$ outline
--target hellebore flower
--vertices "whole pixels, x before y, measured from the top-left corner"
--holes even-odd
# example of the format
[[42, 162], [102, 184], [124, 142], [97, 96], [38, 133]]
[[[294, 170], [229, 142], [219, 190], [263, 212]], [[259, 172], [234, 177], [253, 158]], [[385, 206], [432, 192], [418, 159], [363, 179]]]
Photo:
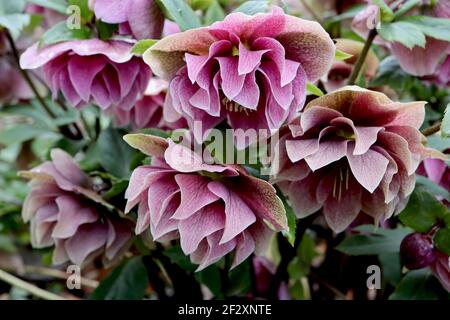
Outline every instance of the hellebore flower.
[[190, 257], [192, 262], [199, 265], [198, 270], [203, 269], [219, 260], [228, 253], [234, 251], [233, 267], [239, 264], [253, 252], [262, 253], [266, 248], [272, 232], [266, 222], [276, 231], [288, 229], [284, 207], [281, 201], [276, 195], [275, 189], [267, 182], [249, 175], [241, 168], [236, 166], [205, 164], [200, 156], [181, 144], [176, 144], [172, 141], [156, 137], [136, 134], [125, 136], [126, 142], [152, 157], [152, 164], [136, 168], [131, 176], [130, 183], [125, 195], [128, 200], [125, 211], [129, 212], [135, 205], [139, 204], [136, 232], [138, 235], [149, 227], [154, 240], [162, 242], [179, 238], [183, 252]]
[[167, 82], [158, 78], [154, 77], [150, 81], [144, 96], [143, 98], [136, 102], [135, 106], [128, 110], [121, 108], [113, 108], [112, 112], [117, 126], [121, 127], [131, 124], [132, 127], [136, 129], [149, 128], [155, 128], [172, 130], [187, 127], [186, 121], [183, 118], [171, 124], [163, 119], [163, 107], [167, 90]]
[[[426, 42], [424, 48], [417, 45], [409, 48], [398, 42], [387, 43], [377, 36], [375, 39], [375, 43], [387, 45], [390, 49], [392, 53], [397, 59], [402, 69], [408, 73], [415, 76], [422, 76], [433, 75], [436, 71], [443, 58], [447, 55], [447, 51], [450, 46], [449, 42], [439, 39], [436, 33], [436, 38], [430, 35], [426, 35]], [[366, 37], [370, 29], [375, 28], [379, 21], [379, 8], [375, 5], [371, 4], [355, 16], [352, 23], [352, 27], [354, 31], [363, 37]], [[450, 18], [450, 0], [438, 0], [436, 4], [431, 9], [427, 6], [421, 7], [427, 15], [439, 18]], [[420, 14], [417, 8], [407, 14], [411, 15], [416, 13]]]
[[[345, 86], [347, 83], [353, 69], [353, 66], [356, 62], [363, 48], [364, 44], [360, 42], [348, 39], [336, 39], [336, 49], [352, 55], [352, 57], [342, 61], [335, 61], [327, 75], [322, 81], [327, 92], [330, 92]], [[370, 50], [367, 55], [363, 69], [365, 73], [365, 80], [370, 81], [375, 76], [379, 63], [377, 56]]]
[[184, 116], [192, 130], [194, 121], [202, 121], [202, 133], [195, 130], [194, 135], [197, 141], [204, 141], [210, 129], [226, 119], [233, 129], [255, 129], [276, 130], [303, 106], [306, 93], [306, 81], [316, 81], [327, 72], [334, 58], [335, 47], [330, 37], [318, 23], [286, 15], [278, 7], [274, 7], [271, 13], [250, 16], [240, 13], [232, 13], [223, 20], [208, 27], [194, 29], [172, 35], [160, 40], [144, 54], [144, 59], [151, 67], [155, 74], [170, 81], [165, 117], [169, 122]]
[[107, 211], [93, 204], [92, 200], [96, 200], [99, 196], [91, 189], [91, 182], [89, 178], [78, 166], [67, 153], [55, 148], [51, 153], [52, 160], [44, 163], [30, 171], [22, 172], [23, 176], [31, 179], [31, 191], [25, 200], [22, 212], [23, 221], [30, 222], [32, 246], [36, 248], [55, 246], [53, 257], [53, 264], [60, 264], [69, 261], [83, 267], [97, 258], [102, 258], [104, 265], [110, 265], [119, 259], [128, 247], [132, 234], [131, 224], [126, 220], [114, 217]]
[[415, 185], [415, 172], [421, 160], [428, 156], [444, 156], [438, 152], [424, 147], [422, 143], [423, 137], [419, 130], [424, 118], [424, 102], [398, 103], [392, 101], [384, 94], [352, 86], [344, 88], [309, 102], [302, 114], [291, 123], [290, 128], [280, 139], [281, 145], [278, 164], [272, 165], [275, 175], [274, 179], [287, 194], [298, 217], [303, 218], [321, 209], [329, 226], [336, 232], [344, 231], [361, 212], [374, 218], [377, 223], [402, 210]]
[[164, 17], [155, 0], [90, 0], [90, 6], [97, 18], [104, 22], [114, 24], [119, 24], [119, 34], [132, 35], [139, 40], [153, 38], [151, 39], [160, 38], [164, 25]]
[[445, 289], [450, 292], [450, 257], [447, 255], [443, 253], [439, 252], [436, 253], [437, 257], [435, 262], [431, 267], [432, 271], [435, 276], [440, 282]]
[[133, 56], [131, 52], [132, 44], [122, 41], [103, 41], [96, 39], [63, 42], [42, 48], [36, 44], [25, 51], [21, 58], [21, 68], [26, 69], [35, 69], [43, 66], [47, 81], [53, 93], [53, 98], [56, 99], [59, 91], [63, 93], [66, 99], [75, 107], [82, 107], [89, 103], [94, 103], [104, 110], [113, 107], [118, 107], [129, 111], [143, 95], [151, 77], [151, 70], [138, 58]]

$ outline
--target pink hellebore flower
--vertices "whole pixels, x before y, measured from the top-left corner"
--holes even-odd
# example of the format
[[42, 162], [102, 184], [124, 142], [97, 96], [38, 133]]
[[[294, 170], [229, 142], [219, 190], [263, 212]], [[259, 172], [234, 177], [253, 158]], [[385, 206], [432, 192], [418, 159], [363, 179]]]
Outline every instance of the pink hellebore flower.
[[90, 0], [90, 6], [97, 18], [104, 22], [114, 24], [119, 24], [119, 34], [132, 35], [139, 40], [153, 38], [151, 39], [160, 38], [164, 25], [164, 16], [155, 0]]
[[[397, 59], [403, 70], [414, 76], [422, 76], [433, 75], [436, 71], [443, 58], [447, 55], [447, 51], [450, 47], [449, 42], [440, 39], [427, 36], [425, 47], [416, 46], [409, 48], [398, 42], [393, 42], [389, 44], [391, 52]], [[356, 33], [365, 38], [371, 28], [374, 28], [377, 24], [372, 21], [379, 21], [379, 9], [377, 5], [370, 4], [356, 16], [353, 21], [352, 26]], [[439, 18], [450, 18], [450, 0], [438, 0], [436, 4], [430, 9], [425, 6], [423, 8], [427, 15]], [[386, 42], [378, 37], [376, 39], [377, 43], [386, 45]], [[419, 15], [419, 10], [408, 13], [411, 15], [416, 13]]]
[[432, 271], [435, 276], [440, 282], [445, 289], [450, 292], [450, 257], [447, 255], [443, 253], [439, 252], [436, 253], [437, 257], [435, 262], [431, 267]]
[[136, 234], [141, 233], [149, 227], [154, 240], [162, 242], [179, 238], [183, 252], [190, 257], [192, 262], [199, 265], [198, 271], [203, 269], [219, 260], [228, 253], [234, 251], [233, 267], [237, 266], [253, 252], [262, 253], [266, 248], [272, 232], [266, 222], [276, 231], [288, 229], [284, 207], [281, 201], [276, 195], [275, 189], [267, 182], [249, 175], [239, 166], [213, 165], [204, 163], [201, 156], [182, 145], [157, 137], [137, 134], [125, 136], [127, 142], [153, 158], [151, 165], [138, 167], [132, 174], [126, 195], [127, 201], [126, 212], [130, 211], [135, 205], [139, 204]]
[[53, 257], [53, 263], [59, 264], [70, 261], [82, 267], [100, 257], [107, 266], [117, 261], [127, 249], [132, 235], [132, 225], [128, 221], [113, 217], [99, 206], [93, 205], [93, 201], [98, 201], [99, 197], [95, 192], [90, 189], [91, 183], [89, 178], [77, 165], [67, 153], [55, 148], [51, 153], [52, 160], [44, 163], [30, 171], [22, 172], [23, 176], [31, 179], [31, 191], [25, 200], [22, 215], [25, 222], [31, 221], [31, 244], [36, 248], [55, 246]]
[[290, 125], [290, 129], [280, 138], [281, 150], [279, 157], [279, 163], [274, 165], [275, 179], [288, 196], [298, 217], [303, 218], [321, 209], [329, 226], [336, 232], [344, 231], [357, 217], [359, 213], [364, 213], [374, 218], [377, 223], [402, 210], [415, 186], [415, 172], [421, 160], [430, 155], [444, 156], [438, 152], [423, 147], [423, 137], [419, 130], [424, 118], [424, 102], [398, 103], [392, 101], [382, 93], [367, 90], [357, 87], [346, 87], [309, 102], [303, 113]]
[[166, 119], [172, 121], [182, 116], [186, 118], [191, 129], [194, 121], [202, 121], [202, 132], [193, 132], [197, 141], [203, 141], [214, 126], [227, 119], [234, 129], [278, 129], [288, 118], [293, 116], [304, 104], [307, 81], [315, 81], [327, 72], [334, 58], [335, 47], [330, 37], [318, 23], [286, 15], [279, 7], [274, 7], [271, 13], [259, 14], [251, 16], [240, 13], [233, 13], [227, 16], [224, 21], [217, 22], [210, 26], [190, 30], [169, 36], [159, 41], [144, 54], [144, 59], [151, 67], [155, 74], [170, 81], [169, 94], [166, 106]]
[[121, 127], [132, 124], [131, 125], [134, 129], [150, 128], [157, 128], [165, 130], [171, 130], [188, 127], [184, 119], [180, 119], [172, 124], [163, 119], [163, 107], [166, 95], [167, 87], [167, 82], [163, 80], [153, 77], [150, 81], [144, 96], [143, 98], [136, 102], [135, 106], [131, 110], [126, 110], [122, 108], [113, 108], [112, 112], [117, 126]]
[[131, 52], [132, 44], [124, 41], [103, 41], [96, 39], [63, 42], [42, 48], [36, 44], [29, 48], [21, 57], [21, 68], [26, 69], [35, 69], [43, 66], [47, 81], [56, 100], [59, 90], [74, 107], [82, 107], [89, 103], [94, 103], [104, 110], [113, 107], [118, 107], [129, 111], [143, 95], [151, 76], [151, 70], [144, 64], [140, 58], [134, 57]]
[[444, 160], [438, 159], [429, 158], [424, 160], [420, 166], [417, 173], [427, 177], [431, 180], [445, 189], [450, 191], [450, 167]]

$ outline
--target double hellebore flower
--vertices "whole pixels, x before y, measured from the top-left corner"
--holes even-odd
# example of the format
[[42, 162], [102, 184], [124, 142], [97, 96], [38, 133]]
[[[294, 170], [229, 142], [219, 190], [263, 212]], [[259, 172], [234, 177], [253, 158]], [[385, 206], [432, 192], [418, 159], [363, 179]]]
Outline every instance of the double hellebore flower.
[[439, 152], [424, 148], [422, 136], [418, 129], [422, 124], [424, 117], [424, 102], [398, 103], [392, 101], [382, 93], [367, 90], [356, 87], [346, 87], [314, 100], [309, 103], [300, 117], [295, 120], [280, 140], [281, 148], [278, 165], [274, 164], [275, 179], [288, 196], [298, 217], [305, 217], [321, 209], [328, 224], [335, 232], [342, 232], [362, 212], [374, 218], [377, 223], [400, 211], [404, 206], [415, 185], [415, 172], [421, 160], [430, 155], [442, 156]]
[[187, 126], [184, 119], [180, 119], [174, 123], [170, 123], [164, 120], [163, 115], [163, 108], [167, 90], [167, 82], [163, 80], [153, 77], [150, 81], [144, 96], [143, 98], [136, 102], [135, 106], [128, 110], [121, 108], [113, 108], [112, 111], [116, 123], [119, 127], [129, 125], [137, 129], [146, 128], [173, 129], [184, 128]]
[[275, 189], [267, 182], [249, 175], [240, 167], [204, 163], [201, 156], [182, 145], [156, 137], [141, 135], [129, 135], [124, 138], [129, 144], [139, 149], [144, 153], [152, 157], [152, 164], [138, 167], [132, 174], [126, 194], [127, 201], [126, 212], [130, 211], [135, 205], [139, 204], [136, 234], [140, 234], [149, 227], [154, 240], [162, 242], [179, 238], [183, 252], [190, 257], [192, 262], [199, 265], [199, 271], [216, 262], [230, 252], [234, 252], [233, 267], [239, 264], [253, 252], [260, 253], [264, 251], [272, 233], [266, 222], [276, 231], [288, 229], [284, 207], [281, 201], [276, 195]]
[[22, 214], [24, 221], [31, 223], [31, 244], [36, 248], [55, 246], [53, 257], [53, 263], [58, 264], [70, 261], [80, 266], [84, 266], [97, 258], [101, 258], [106, 265], [113, 263], [120, 258], [127, 248], [132, 235], [132, 227], [128, 221], [111, 216], [112, 214], [98, 206], [93, 204], [93, 200], [98, 201], [99, 196], [91, 189], [91, 182], [89, 178], [67, 154], [61, 150], [55, 148], [51, 153], [52, 160], [44, 163], [28, 172], [23, 172], [22, 175], [31, 179], [31, 190], [24, 203]]
[[96, 39], [63, 42], [41, 48], [36, 44], [29, 48], [21, 57], [21, 68], [26, 69], [35, 69], [43, 66], [47, 82], [52, 90], [55, 100], [60, 90], [66, 98], [74, 107], [82, 107], [89, 103], [94, 103], [104, 110], [113, 107], [117, 107], [129, 111], [144, 94], [151, 76], [151, 70], [138, 58], [131, 53], [132, 44], [122, 41], [103, 41]]
[[[347, 39], [336, 39], [336, 49], [352, 55], [352, 56], [342, 61], [335, 61], [332, 66], [327, 75], [322, 81], [327, 92], [330, 92], [345, 86], [347, 83], [353, 69], [353, 66], [356, 62], [364, 46], [364, 43], [358, 41]], [[375, 76], [379, 63], [377, 56], [370, 50], [366, 58], [364, 68], [365, 81], [370, 81]]]
[[164, 17], [155, 0], [90, 0], [90, 6], [97, 18], [104, 22], [114, 24], [119, 24], [119, 34], [132, 35], [138, 40], [152, 38], [160, 38], [164, 24]]
[[240, 13], [234, 13], [227, 16], [224, 21], [217, 22], [210, 26], [191, 30], [166, 37], [150, 48], [144, 55], [144, 59], [151, 67], [155, 74], [170, 81], [169, 91], [170, 95], [165, 108], [167, 120], [172, 121], [182, 116], [188, 120], [188, 124], [192, 128], [195, 121], [202, 121], [202, 130], [195, 130], [194, 135], [197, 141], [204, 141], [210, 129], [226, 119], [233, 129], [277, 129], [303, 106], [307, 81], [315, 81], [327, 72], [334, 58], [334, 45], [330, 37], [318, 23], [304, 20], [284, 14], [280, 8], [274, 7], [271, 13], [250, 16]]

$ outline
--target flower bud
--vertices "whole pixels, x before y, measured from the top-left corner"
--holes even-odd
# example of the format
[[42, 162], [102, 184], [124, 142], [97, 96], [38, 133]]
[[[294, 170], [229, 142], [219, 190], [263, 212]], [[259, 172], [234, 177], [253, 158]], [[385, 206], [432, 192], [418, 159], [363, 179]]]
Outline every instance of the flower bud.
[[415, 269], [420, 269], [426, 267], [430, 265], [434, 262], [436, 258], [433, 243], [431, 238], [429, 235], [417, 233], [412, 233], [405, 237], [402, 242], [400, 248], [400, 252], [402, 261], [407, 268], [412, 270]]

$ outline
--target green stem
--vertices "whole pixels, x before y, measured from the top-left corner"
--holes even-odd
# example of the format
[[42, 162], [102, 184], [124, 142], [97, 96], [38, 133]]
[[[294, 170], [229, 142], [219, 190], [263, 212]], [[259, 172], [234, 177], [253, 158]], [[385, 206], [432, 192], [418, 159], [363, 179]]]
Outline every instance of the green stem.
[[67, 300], [67, 299], [42, 289], [38, 287], [20, 279], [0, 269], [0, 280], [1, 280], [13, 286], [24, 290], [32, 294], [37, 297], [47, 300]]
[[375, 28], [370, 30], [368, 37], [360, 54], [353, 68], [352, 72], [348, 81], [348, 85], [355, 85], [356, 81], [361, 70], [365, 62], [367, 55], [374, 40], [377, 34], [377, 30]]

